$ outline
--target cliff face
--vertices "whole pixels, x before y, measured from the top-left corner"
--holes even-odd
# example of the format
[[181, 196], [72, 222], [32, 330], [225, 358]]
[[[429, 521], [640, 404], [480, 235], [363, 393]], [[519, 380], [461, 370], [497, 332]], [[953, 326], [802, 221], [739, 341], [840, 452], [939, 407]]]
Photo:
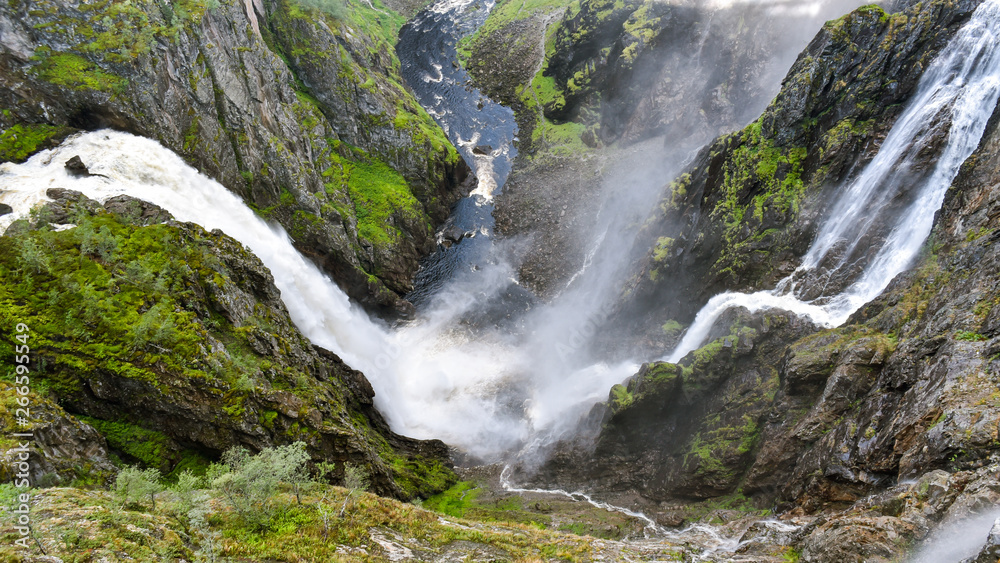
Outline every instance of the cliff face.
[[[166, 473], [203, 466], [231, 447], [260, 448], [303, 441], [315, 461], [353, 462], [369, 468], [374, 492], [406, 499], [443, 490], [454, 480], [443, 443], [411, 440], [393, 434], [373, 405], [374, 392], [367, 380], [332, 353], [312, 345], [292, 324], [269, 270], [238, 242], [218, 232], [209, 233], [196, 225], [176, 223], [162, 209], [122, 195], [101, 205], [73, 191], [54, 189], [47, 194], [55, 200], [38, 213], [36, 223], [16, 222], [0, 240], [0, 319], [6, 327], [23, 322], [29, 330], [35, 412], [33, 433], [41, 453], [34, 477], [49, 485], [81, 478], [99, 479], [100, 472], [110, 470], [109, 453], [128, 463], [140, 463]], [[0, 356], [13, 365], [16, 341], [0, 341]], [[3, 387], [4, 398], [15, 397], [12, 386]], [[48, 226], [69, 224], [74, 228], [57, 231]], [[12, 417], [3, 419], [8, 430], [15, 425]]]
[[418, 258], [433, 248], [433, 228], [446, 217], [450, 204], [467, 191], [468, 169], [444, 135], [401, 84], [392, 43], [403, 18], [366, 2], [336, 9], [336, 3], [298, 3], [292, 0], [148, 2], [139, 3], [111, 0], [93, 3], [47, 1], [6, 3], [0, 10], [0, 110], [3, 159], [20, 159], [70, 130], [111, 127], [154, 138], [241, 196], [263, 216], [283, 224], [298, 248], [329, 272], [348, 294], [375, 311], [390, 314], [409, 311], [401, 296], [408, 291]]

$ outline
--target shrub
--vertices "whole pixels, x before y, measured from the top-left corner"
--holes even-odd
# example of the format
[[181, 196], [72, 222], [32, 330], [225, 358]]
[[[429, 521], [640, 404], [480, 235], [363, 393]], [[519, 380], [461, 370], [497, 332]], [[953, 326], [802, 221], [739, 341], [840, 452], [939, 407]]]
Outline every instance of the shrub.
[[220, 491], [226, 500], [247, 523], [262, 527], [269, 523], [276, 511], [275, 497], [279, 486], [282, 482], [296, 485], [307, 481], [306, 462], [310, 459], [303, 442], [297, 442], [290, 445], [264, 449], [256, 455], [251, 455], [246, 449], [239, 447], [228, 450], [223, 456], [223, 465], [214, 465], [209, 471], [212, 486]]
[[115, 495], [122, 503], [122, 508], [129, 504], [140, 504], [147, 499], [151, 502], [152, 510], [156, 511], [155, 495], [163, 490], [160, 480], [160, 472], [156, 469], [150, 469], [142, 470], [134, 466], [127, 466], [120, 471], [116, 479], [114, 490]]

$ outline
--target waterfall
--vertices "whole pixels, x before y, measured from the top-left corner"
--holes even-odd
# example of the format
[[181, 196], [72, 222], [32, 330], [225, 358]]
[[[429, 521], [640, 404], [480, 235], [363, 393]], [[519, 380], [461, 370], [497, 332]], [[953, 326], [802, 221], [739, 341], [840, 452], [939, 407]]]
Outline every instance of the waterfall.
[[[637, 366], [627, 362], [614, 365], [586, 361], [573, 346], [574, 327], [558, 325], [533, 348], [501, 334], [485, 332], [472, 336], [455, 329], [456, 319], [479, 305], [482, 292], [508, 284], [514, 272], [505, 263], [486, 268], [474, 283], [468, 281], [447, 287], [448, 299], [425, 312], [419, 321], [393, 330], [369, 319], [329, 278], [294, 248], [282, 227], [266, 223], [223, 186], [196, 171], [156, 141], [108, 130], [76, 135], [54, 149], [42, 151], [23, 164], [0, 164], [0, 201], [13, 207], [14, 213], [0, 217], [0, 230], [5, 230], [15, 218], [26, 216], [35, 205], [47, 200], [45, 190], [58, 187], [76, 190], [99, 202], [122, 193], [160, 205], [180, 221], [197, 223], [207, 229], [219, 229], [248, 247], [270, 269], [293, 322], [315, 344], [331, 350], [368, 377], [376, 392], [376, 404], [395, 431], [418, 438], [439, 438], [487, 461], [571, 431], [594, 403], [606, 399], [607, 389], [634, 373]], [[96, 176], [79, 178], [68, 176], [63, 164], [77, 154]], [[531, 355], [547, 355], [542, 361]], [[569, 351], [559, 355], [560, 346]]]
[[[663, 361], [676, 362], [703, 343], [717, 318], [731, 307], [744, 307], [753, 312], [777, 307], [805, 316], [825, 327], [841, 326], [859, 308], [880, 294], [914, 259], [932, 229], [934, 216], [963, 163], [976, 150], [1000, 94], [1000, 0], [986, 0], [922, 75], [916, 94], [891, 130], [874, 159], [848, 187], [844, 189], [797, 270], [771, 290], [750, 294], [726, 293], [715, 296], [701, 309], [680, 343]], [[917, 196], [899, 216], [889, 235], [859, 276], [839, 294], [806, 300], [799, 297], [805, 288], [798, 282], [808, 273], [816, 273], [823, 265], [825, 278], [850, 266], [855, 252], [884, 218], [883, 212], [899, 194], [911, 191]], [[944, 131], [948, 137], [930, 173], [911, 185], [921, 151]]]

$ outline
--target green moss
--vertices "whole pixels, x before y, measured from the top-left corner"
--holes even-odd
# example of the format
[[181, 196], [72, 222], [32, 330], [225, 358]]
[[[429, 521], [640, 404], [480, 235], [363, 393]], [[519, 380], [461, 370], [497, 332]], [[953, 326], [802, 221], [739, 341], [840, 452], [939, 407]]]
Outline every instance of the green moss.
[[789, 223], [799, 214], [800, 204], [808, 186], [802, 179], [803, 165], [807, 152], [804, 147], [777, 147], [772, 140], [762, 136], [763, 117], [726, 140], [730, 154], [723, 166], [719, 200], [711, 212], [711, 217], [722, 224], [723, 250], [714, 267], [718, 272], [735, 272], [744, 266], [748, 244], [753, 236], [760, 234], [745, 228], [751, 218], [757, 223], [763, 222], [765, 211], [783, 217], [782, 222]]
[[664, 323], [661, 328], [664, 335], [670, 337], [677, 336], [683, 330], [683, 326], [677, 321], [672, 319]]
[[358, 222], [358, 235], [379, 247], [387, 247], [395, 243], [401, 235], [399, 228], [393, 224], [393, 216], [417, 218], [420, 212], [419, 203], [410, 191], [408, 184], [403, 176], [383, 162], [376, 160], [368, 162], [359, 162], [347, 166], [347, 186]]
[[109, 446], [124, 453], [140, 462], [147, 467], [162, 469], [172, 465], [170, 439], [162, 433], [146, 429], [124, 421], [107, 421], [81, 415], [81, 420], [92, 426], [107, 439]]
[[394, 480], [403, 490], [406, 495], [411, 498], [429, 498], [441, 491], [446, 491], [457, 481], [457, 477], [453, 471], [437, 460], [429, 460], [420, 456], [414, 456], [407, 458], [396, 456], [391, 459], [390, 466], [392, 470]]
[[39, 150], [50, 140], [64, 135], [72, 130], [65, 127], [42, 124], [15, 124], [0, 133], [0, 162], [11, 161], [17, 163], [22, 162]]
[[616, 411], [626, 408], [632, 404], [633, 400], [633, 396], [624, 385], [616, 384], [610, 389], [610, 394], [612, 398], [612, 408]]
[[39, 78], [57, 85], [79, 90], [93, 90], [115, 94], [122, 94], [128, 86], [128, 80], [102, 69], [94, 63], [78, 55], [71, 53], [57, 53], [43, 58], [41, 63], [32, 70]]
[[653, 259], [657, 262], [663, 263], [670, 255], [674, 243], [674, 239], [669, 237], [659, 237], [653, 251]]
[[538, 14], [549, 13], [567, 6], [571, 3], [567, 0], [507, 0], [498, 3], [491, 11], [487, 19], [473, 37], [471, 42], [475, 42], [480, 37], [491, 35], [517, 21], [528, 19]]
[[966, 331], [957, 331], [955, 334], [955, 339], [961, 341], [976, 342], [985, 341], [989, 339], [985, 336], [976, 332]]

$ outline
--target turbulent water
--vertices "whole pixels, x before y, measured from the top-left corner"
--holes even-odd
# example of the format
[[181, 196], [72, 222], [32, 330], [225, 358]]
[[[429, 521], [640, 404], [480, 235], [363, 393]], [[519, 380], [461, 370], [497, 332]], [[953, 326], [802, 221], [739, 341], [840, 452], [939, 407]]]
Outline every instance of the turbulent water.
[[[1000, 94], [1000, 0], [986, 0], [923, 74], [916, 94], [883, 143], [876, 157], [840, 195], [798, 269], [773, 290], [750, 294], [726, 293], [712, 297], [697, 315], [681, 342], [664, 360], [676, 362], [703, 343], [716, 320], [729, 308], [743, 307], [753, 311], [777, 307], [803, 315], [824, 326], [840, 326], [856, 310], [880, 294], [914, 259], [931, 231], [935, 212], [941, 207], [946, 192], [964, 162], [977, 147]], [[897, 199], [911, 193], [912, 203], [898, 215], [892, 228], [874, 254], [868, 245], [883, 238], [873, 235], [886, 219], [886, 211]], [[859, 266], [864, 265], [847, 288], [832, 295], [824, 295], [823, 284]], [[919, 168], [928, 159], [926, 151], [943, 132], [948, 136], [928, 174]], [[801, 296], [817, 293], [821, 296], [807, 300]]]

